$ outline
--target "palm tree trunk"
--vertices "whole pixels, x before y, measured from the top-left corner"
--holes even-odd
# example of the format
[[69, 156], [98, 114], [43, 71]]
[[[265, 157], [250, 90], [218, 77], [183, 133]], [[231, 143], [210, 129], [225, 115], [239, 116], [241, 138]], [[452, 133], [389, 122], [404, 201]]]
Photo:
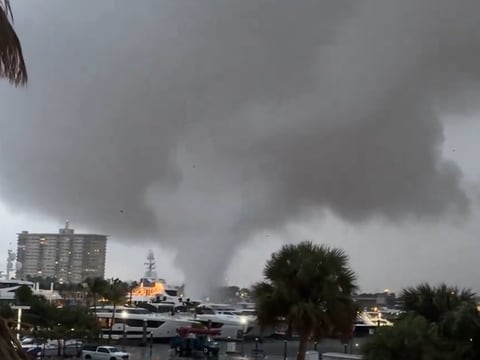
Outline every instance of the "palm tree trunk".
[[305, 331], [300, 333], [299, 344], [297, 358], [297, 360], [305, 360], [305, 354], [307, 350], [308, 343], [309, 337], [309, 332]]
[[292, 322], [292, 321], [290, 318], [287, 323], [287, 328], [285, 334], [285, 336], [287, 340], [291, 340], [293, 335]]
[[110, 329], [108, 339], [109, 343], [111, 340], [111, 336], [114, 322], [115, 318], [116, 309], [116, 305], [114, 302], [113, 307], [113, 309], [112, 316], [110, 324]]

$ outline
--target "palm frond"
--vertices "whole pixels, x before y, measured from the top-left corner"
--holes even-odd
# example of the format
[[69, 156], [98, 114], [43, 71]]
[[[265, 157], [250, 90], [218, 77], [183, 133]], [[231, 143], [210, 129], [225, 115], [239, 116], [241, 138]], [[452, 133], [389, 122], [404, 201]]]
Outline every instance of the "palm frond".
[[0, 318], [0, 358], [3, 360], [27, 360], [27, 354], [23, 351], [21, 346], [17, 340], [10, 331], [5, 320], [2, 318]]
[[[436, 324], [431, 324], [424, 318], [420, 316], [410, 315], [392, 327], [382, 327], [376, 331], [374, 336], [370, 337], [362, 347], [362, 351], [366, 360], [384, 360], [407, 359], [443, 359], [445, 354], [445, 349], [442, 348]], [[452, 359], [451, 356], [445, 358]]]
[[0, 77], [4, 77], [8, 78], [10, 82], [16, 86], [27, 84], [28, 76], [26, 66], [20, 41], [13, 27], [13, 16], [9, 0], [0, 0]]
[[448, 286], [445, 284], [441, 284], [435, 287], [425, 283], [415, 286], [403, 290], [400, 297], [403, 303], [404, 310], [408, 312], [412, 312], [425, 317], [428, 321], [439, 322], [445, 318], [449, 313], [454, 312], [464, 305], [476, 307], [475, 294], [469, 289], [460, 290], [456, 287]]
[[279, 317], [285, 318], [294, 330], [304, 337], [314, 336], [318, 339], [326, 335], [333, 335], [350, 336], [353, 329], [353, 324], [356, 317], [356, 308], [352, 296], [357, 289], [355, 272], [348, 265], [348, 257], [343, 250], [322, 245], [318, 246], [310, 241], [304, 241], [298, 244], [291, 244], [285, 245], [268, 260], [264, 269], [265, 281], [254, 286], [253, 290], [257, 307], [257, 315], [261, 325], [271, 325], [278, 321]]
[[280, 317], [286, 317], [290, 308], [290, 304], [284, 288], [275, 287], [265, 282], [261, 282], [253, 285], [253, 294], [255, 301], [257, 313], [257, 320], [261, 327], [265, 327], [278, 324]]

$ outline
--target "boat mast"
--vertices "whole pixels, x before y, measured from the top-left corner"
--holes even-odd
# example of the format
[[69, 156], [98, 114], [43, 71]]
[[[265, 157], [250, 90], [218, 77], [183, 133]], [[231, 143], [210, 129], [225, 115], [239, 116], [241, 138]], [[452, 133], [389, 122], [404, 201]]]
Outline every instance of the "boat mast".
[[147, 262], [143, 263], [146, 267], [145, 277], [148, 278], [152, 279], [156, 279], [156, 270], [155, 272], [156, 266], [154, 254], [152, 250], [149, 250], [147, 256]]
[[12, 251], [14, 250], [9, 249], [8, 252], [7, 260], [6, 273], [6, 280], [10, 280], [10, 272], [14, 270], [14, 266], [13, 262], [16, 258], [16, 253]]

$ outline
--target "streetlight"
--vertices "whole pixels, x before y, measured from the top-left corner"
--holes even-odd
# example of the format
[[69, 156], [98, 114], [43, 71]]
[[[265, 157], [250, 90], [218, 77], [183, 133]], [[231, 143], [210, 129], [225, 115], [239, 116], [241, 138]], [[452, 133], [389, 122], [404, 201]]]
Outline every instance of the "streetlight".
[[15, 310], [16, 308], [17, 312], [17, 340], [20, 340], [21, 320], [22, 316], [22, 310], [29, 310], [30, 308], [30, 306], [12, 306], [11, 308]]

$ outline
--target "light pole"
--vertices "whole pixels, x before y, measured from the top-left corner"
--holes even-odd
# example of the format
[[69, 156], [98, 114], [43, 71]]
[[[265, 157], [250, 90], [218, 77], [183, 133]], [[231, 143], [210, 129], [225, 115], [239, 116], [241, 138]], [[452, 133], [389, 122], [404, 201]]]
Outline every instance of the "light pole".
[[22, 310], [26, 310], [30, 309], [30, 306], [13, 306], [11, 307], [14, 311], [16, 308], [17, 312], [17, 328], [16, 326], [17, 332], [17, 340], [20, 340], [21, 321], [22, 315]]
[[148, 323], [147, 319], [144, 319], [143, 322], [143, 336], [142, 343], [143, 343], [145, 347], [147, 343], [147, 327]]

